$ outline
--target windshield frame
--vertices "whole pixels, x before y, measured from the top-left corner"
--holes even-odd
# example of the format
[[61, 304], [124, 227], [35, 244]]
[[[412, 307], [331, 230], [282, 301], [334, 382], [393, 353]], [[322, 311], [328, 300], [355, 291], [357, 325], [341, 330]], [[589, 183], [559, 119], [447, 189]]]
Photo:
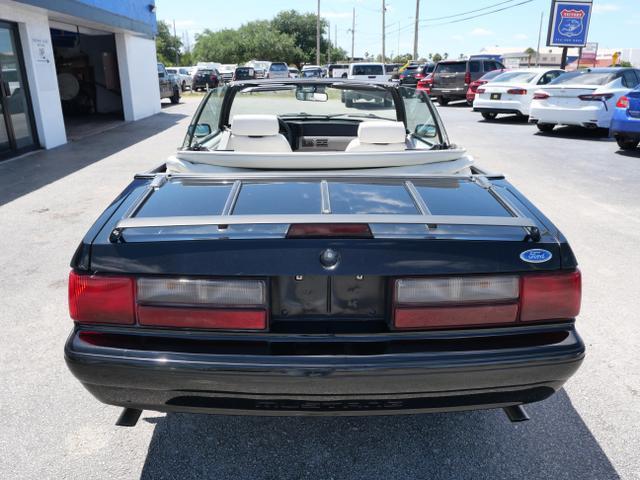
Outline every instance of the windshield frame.
[[[214, 137], [225, 129], [230, 127], [229, 119], [232, 105], [236, 94], [248, 88], [254, 88], [258, 91], [274, 91], [295, 88], [299, 85], [315, 85], [347, 90], [372, 91], [386, 91], [392, 96], [396, 113], [396, 121], [402, 122], [407, 128], [407, 117], [404, 100], [399, 90], [399, 86], [393, 83], [348, 81], [341, 79], [313, 79], [265, 80], [252, 80], [233, 82], [222, 87], [210, 90], [205, 96], [198, 107], [189, 125], [187, 134], [181, 147], [184, 150], [191, 150]], [[206, 137], [197, 140], [194, 134], [195, 125], [197, 125], [206, 106], [211, 97], [221, 89], [225, 89], [219, 112], [217, 130]], [[427, 95], [424, 102], [437, 128], [437, 134], [438, 144], [448, 149], [451, 145], [439, 113]], [[415, 136], [417, 140], [427, 143], [422, 138]], [[317, 116], [311, 116], [308, 118], [320, 118]], [[353, 119], [360, 121], [358, 116]], [[424, 93], [415, 91], [418, 95]]]

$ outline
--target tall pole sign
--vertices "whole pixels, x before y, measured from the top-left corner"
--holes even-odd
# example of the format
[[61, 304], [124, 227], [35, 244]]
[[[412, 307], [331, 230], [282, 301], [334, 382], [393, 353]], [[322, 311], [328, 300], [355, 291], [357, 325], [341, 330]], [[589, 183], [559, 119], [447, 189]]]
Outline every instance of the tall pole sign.
[[581, 48], [585, 46], [587, 42], [589, 26], [592, 10], [592, 0], [552, 0], [547, 39], [547, 46], [563, 47], [561, 68], [566, 68], [567, 48], [574, 47]]

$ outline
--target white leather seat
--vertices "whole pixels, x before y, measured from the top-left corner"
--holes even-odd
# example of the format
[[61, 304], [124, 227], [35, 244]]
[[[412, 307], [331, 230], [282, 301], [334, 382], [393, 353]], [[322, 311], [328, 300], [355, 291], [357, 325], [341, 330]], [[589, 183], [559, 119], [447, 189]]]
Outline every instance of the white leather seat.
[[231, 125], [231, 134], [225, 149], [240, 152], [290, 152], [292, 151], [289, 143], [285, 137], [279, 133], [279, 125], [277, 115], [257, 115], [235, 115], [232, 120]]
[[360, 123], [358, 130], [358, 137], [350, 142], [344, 152], [365, 151], [402, 151], [406, 149], [406, 131], [403, 122], [381, 121], [365, 121]]

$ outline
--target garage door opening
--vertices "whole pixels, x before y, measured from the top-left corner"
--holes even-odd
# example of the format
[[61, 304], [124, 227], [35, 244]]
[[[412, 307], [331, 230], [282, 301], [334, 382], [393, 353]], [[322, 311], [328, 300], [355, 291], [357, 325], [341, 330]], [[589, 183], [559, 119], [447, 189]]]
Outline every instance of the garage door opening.
[[114, 34], [88, 28], [51, 22], [51, 34], [58, 82], [67, 137], [71, 141], [109, 129], [122, 123], [124, 119], [115, 40]]

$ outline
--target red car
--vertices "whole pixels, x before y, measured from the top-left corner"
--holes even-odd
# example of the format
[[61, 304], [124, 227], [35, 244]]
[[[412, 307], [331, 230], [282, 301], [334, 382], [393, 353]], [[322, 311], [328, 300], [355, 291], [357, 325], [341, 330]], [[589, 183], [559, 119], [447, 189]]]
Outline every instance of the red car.
[[466, 95], [466, 99], [469, 106], [472, 106], [478, 87], [487, 83], [492, 80], [509, 69], [497, 69], [487, 73], [479, 79], [471, 82], [469, 85]]
[[427, 76], [419, 80], [415, 89], [425, 91], [426, 95], [430, 95], [431, 91], [431, 87], [433, 83], [433, 74], [429, 73]]

